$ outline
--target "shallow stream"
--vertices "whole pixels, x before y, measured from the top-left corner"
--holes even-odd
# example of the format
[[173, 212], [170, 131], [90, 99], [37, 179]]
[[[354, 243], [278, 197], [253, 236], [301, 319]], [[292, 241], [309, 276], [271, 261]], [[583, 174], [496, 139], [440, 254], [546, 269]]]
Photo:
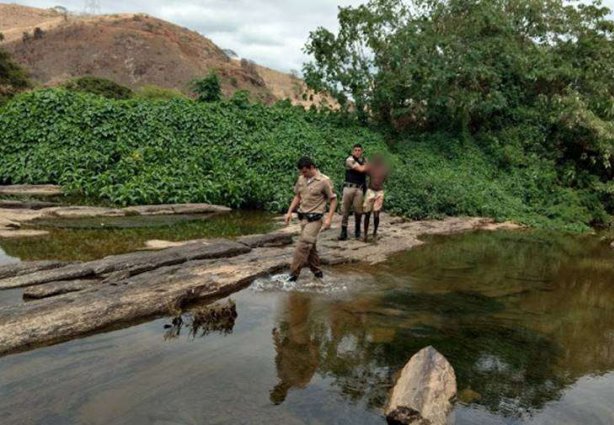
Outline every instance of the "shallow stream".
[[[598, 236], [575, 236], [531, 231], [511, 232], [500, 231], [428, 238], [428, 243], [377, 266], [344, 266], [328, 269], [323, 284], [312, 280], [307, 271], [297, 284], [288, 284], [281, 275], [264, 278], [231, 297], [236, 302], [238, 316], [231, 330], [192, 335], [187, 326], [168, 328], [169, 317], [56, 345], [0, 358], [0, 423], [4, 424], [385, 424], [381, 411], [396, 373], [417, 350], [431, 344], [449, 359], [458, 377], [459, 399], [454, 412], [456, 424], [614, 424], [614, 250]], [[53, 233], [47, 238], [22, 242], [0, 240], [0, 247], [11, 257], [74, 259], [74, 249], [51, 241], [63, 239]], [[247, 215], [245, 227], [229, 232], [223, 221], [208, 221], [210, 231], [194, 230], [188, 237], [230, 236], [263, 230], [268, 220]], [[186, 223], [149, 228], [137, 244], [146, 239], [167, 239]], [[83, 246], [94, 245], [89, 229], [61, 229], [83, 235]], [[19, 294], [10, 292], [0, 296], [14, 300]], [[135, 231], [123, 228], [115, 233]]]

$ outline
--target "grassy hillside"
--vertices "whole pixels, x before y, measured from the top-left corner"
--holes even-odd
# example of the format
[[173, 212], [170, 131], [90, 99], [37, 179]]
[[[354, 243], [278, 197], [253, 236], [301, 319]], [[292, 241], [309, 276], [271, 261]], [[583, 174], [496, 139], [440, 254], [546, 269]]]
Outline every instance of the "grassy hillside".
[[227, 101], [204, 104], [185, 99], [154, 101], [138, 99], [119, 101], [57, 89], [50, 89], [20, 95], [0, 109], [0, 183], [60, 183], [71, 193], [122, 204], [181, 202], [212, 202], [238, 207], [255, 207], [278, 211], [287, 207], [296, 176], [295, 161], [303, 154], [311, 155], [340, 189], [343, 172], [343, 160], [354, 142], [363, 142], [368, 153], [383, 152], [389, 156], [394, 171], [388, 186], [387, 209], [412, 218], [440, 217], [446, 215], [481, 215], [513, 220], [543, 227], [583, 230], [591, 223], [605, 220], [605, 208], [592, 190], [573, 190], [559, 183], [554, 163], [536, 158], [527, 164], [502, 166], [496, 151], [472, 140], [459, 140], [439, 133], [416, 139], [397, 140], [394, 149], [389, 148], [382, 133], [352, 124], [335, 114], [310, 112], [286, 105], [268, 106]]
[[[310, 105], [321, 101], [322, 97], [308, 90], [303, 81], [290, 75], [263, 67], [247, 60], [232, 60], [212, 41], [197, 32], [145, 14], [121, 14], [88, 16], [64, 15], [49, 9], [41, 9], [9, 4], [0, 4], [0, 31], [6, 36], [2, 45], [13, 57], [15, 61], [26, 68], [35, 82], [45, 86], [56, 86], [71, 78], [88, 75], [109, 79], [132, 89], [150, 85], [179, 90], [189, 95], [189, 83], [214, 71], [220, 76], [224, 94], [228, 96], [239, 90], [247, 90], [254, 100], [266, 103], [288, 98], [295, 104]], [[35, 28], [41, 28], [38, 38], [33, 36]], [[23, 39], [24, 32], [30, 35], [27, 39]]]

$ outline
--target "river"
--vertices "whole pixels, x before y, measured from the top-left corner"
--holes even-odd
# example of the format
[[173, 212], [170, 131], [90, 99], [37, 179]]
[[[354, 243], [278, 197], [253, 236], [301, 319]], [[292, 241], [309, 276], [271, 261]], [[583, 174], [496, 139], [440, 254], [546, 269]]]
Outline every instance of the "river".
[[[187, 319], [182, 328], [170, 327], [170, 317], [0, 358], [0, 414], [5, 424], [384, 424], [382, 410], [396, 373], [417, 350], [430, 344], [447, 357], [457, 373], [459, 396], [454, 412], [455, 424], [614, 424], [614, 250], [598, 235], [579, 236], [537, 231], [496, 231], [427, 238], [428, 243], [377, 266], [340, 266], [328, 269], [323, 283], [316, 283], [306, 274], [295, 284], [287, 284], [281, 276], [266, 277], [230, 297], [236, 302], [238, 317], [230, 330], [191, 333]], [[49, 258], [82, 259], [132, 248], [147, 238], [232, 236], [266, 228], [267, 217], [247, 215], [235, 219], [244, 225], [231, 227], [226, 217], [199, 223], [169, 223], [144, 230], [124, 244], [133, 227], [117, 226], [111, 231], [122, 244], [111, 242], [88, 253], [85, 248], [61, 251], [67, 240], [82, 240], [82, 246], [97, 246], [89, 232], [110, 232], [66, 226], [47, 237], [26, 241], [0, 241], [6, 259]], [[7, 303], [19, 298], [19, 291], [0, 294]]]

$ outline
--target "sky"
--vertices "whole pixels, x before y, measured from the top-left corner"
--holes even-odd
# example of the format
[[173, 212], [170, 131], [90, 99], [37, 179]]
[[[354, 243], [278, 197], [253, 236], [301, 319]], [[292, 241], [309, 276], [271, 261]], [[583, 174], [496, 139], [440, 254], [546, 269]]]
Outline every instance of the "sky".
[[[367, 0], [164, 0], [98, 0], [100, 12], [105, 14], [126, 12], [145, 13], [163, 19], [199, 32], [209, 38], [221, 48], [233, 50], [240, 56], [277, 70], [288, 72], [292, 70], [300, 71], [304, 62], [308, 59], [302, 50], [308, 38], [309, 32], [320, 26], [336, 31], [337, 27], [336, 15], [338, 6], [357, 6]], [[14, 3], [36, 7], [47, 8], [61, 5], [73, 12], [84, 12], [88, 0], [13, 0]], [[603, 0], [604, 5], [614, 10], [614, 0]]]
[[[337, 6], [359, 5], [366, 0], [162, 0], [98, 0], [102, 14], [130, 12], [146, 13], [199, 32], [224, 49], [232, 49], [241, 57], [253, 60], [259, 64], [287, 72], [294, 70], [300, 71], [307, 58], [302, 51], [310, 32], [320, 25], [335, 31], [336, 27]], [[9, 0], [8, 2], [35, 7], [48, 8], [60, 5], [72, 12], [81, 12], [85, 11], [86, 0]]]

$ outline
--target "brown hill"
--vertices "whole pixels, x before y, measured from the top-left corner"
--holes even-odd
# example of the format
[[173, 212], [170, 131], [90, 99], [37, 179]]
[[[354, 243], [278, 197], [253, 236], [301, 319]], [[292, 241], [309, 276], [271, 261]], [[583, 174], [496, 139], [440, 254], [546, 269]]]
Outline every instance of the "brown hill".
[[248, 90], [254, 98], [269, 103], [276, 100], [290, 98], [294, 103], [308, 106], [322, 101], [322, 97], [311, 93], [303, 94], [307, 91], [303, 81], [296, 77], [263, 67], [246, 60], [232, 60], [212, 41], [196, 32], [150, 16], [141, 14], [127, 14], [92, 16], [65, 15], [52, 9], [40, 9], [10, 4], [0, 4], [0, 31], [6, 36], [2, 46], [10, 52], [16, 61], [26, 67], [35, 81], [45, 86], [53, 86], [76, 76], [91, 75], [107, 78], [132, 88], [153, 84], [163, 87], [172, 88], [188, 93], [190, 81], [208, 74], [211, 70], [215, 70], [221, 78], [223, 91], [227, 96], [238, 90]]

